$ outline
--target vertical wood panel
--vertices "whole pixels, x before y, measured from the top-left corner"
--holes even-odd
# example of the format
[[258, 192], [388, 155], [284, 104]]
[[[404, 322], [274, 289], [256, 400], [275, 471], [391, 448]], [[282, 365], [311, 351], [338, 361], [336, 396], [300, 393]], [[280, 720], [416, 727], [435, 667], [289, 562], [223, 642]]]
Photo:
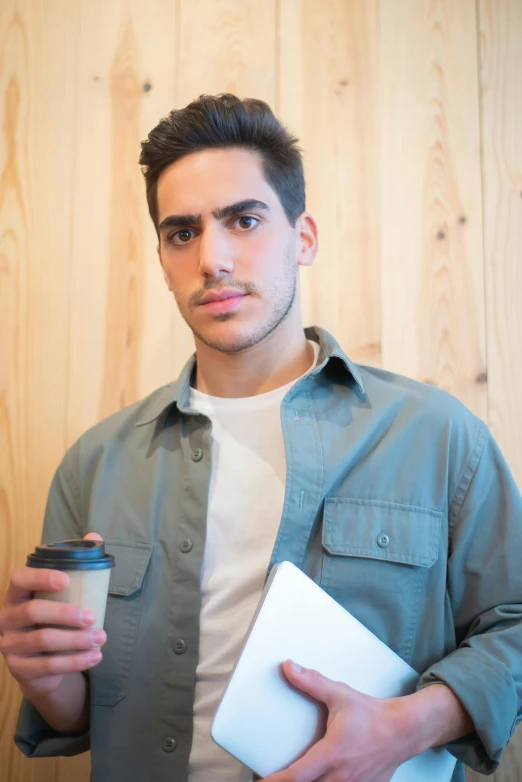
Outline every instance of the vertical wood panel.
[[[488, 376], [488, 422], [518, 482], [522, 488], [522, 405], [520, 401], [520, 389], [522, 385], [522, 311], [520, 304], [522, 289], [522, 4], [517, 0], [479, 0], [479, 73], [481, 97], [482, 176], [484, 208], [484, 235]], [[518, 782], [522, 777], [522, 730], [519, 726], [508, 747], [499, 769], [491, 778], [496, 782]], [[483, 777], [470, 771], [467, 776], [468, 782], [479, 782]]]
[[179, 105], [183, 106], [203, 93], [212, 94], [231, 92], [242, 97], [259, 98], [273, 104], [275, 79], [275, 0], [266, 0], [262, 6], [255, 0], [221, 0], [217, 3], [212, 0], [180, 0], [180, 55], [178, 63], [178, 87]]
[[175, 0], [126, 1], [80, 0], [82, 37], [78, 51], [78, 88], [82, 96], [76, 126], [74, 229], [72, 254], [71, 321], [71, 364], [69, 398], [68, 443], [73, 441], [92, 424], [172, 379], [174, 369], [171, 338], [172, 304], [165, 292], [156, 251], [156, 236], [147, 211], [144, 182], [139, 166], [140, 143], [156, 123], [173, 108], [174, 66], [176, 55]]
[[[99, 419], [173, 378], [193, 348], [193, 339], [162, 279], [138, 161], [141, 141], [162, 116], [204, 93], [230, 92], [264, 99], [303, 142], [309, 209], [320, 222], [320, 253], [313, 268], [302, 272], [303, 319], [330, 328], [353, 358], [441, 385], [489, 422], [518, 480], [522, 483], [522, 408], [517, 397], [521, 381], [522, 317], [519, 304], [522, 287], [522, 7], [520, 0], [322, 0], [50, 0], [3, 0], [0, 6], [0, 474], [0, 589], [38, 539], [50, 478], [67, 445]], [[13, 782], [88, 782], [90, 756], [27, 761], [11, 743], [20, 695], [0, 658], [0, 778]], [[517, 732], [494, 781], [514, 782], [522, 777], [522, 740]], [[469, 782], [483, 778], [468, 771]]]
[[344, 0], [279, 0], [279, 87], [278, 114], [303, 143], [307, 184], [307, 207], [319, 222], [319, 252], [314, 267], [301, 271], [304, 322], [321, 325], [332, 331], [352, 357], [362, 363], [380, 365], [379, 174], [377, 39], [377, 9], [374, 0], [356, 0], [347, 4]]
[[522, 487], [522, 309], [521, 304], [522, 282], [522, 3], [518, 0], [481, 0], [479, 7], [481, 70], [482, 174], [484, 189], [484, 245], [485, 251], [488, 352], [488, 411], [489, 423], [518, 481]]
[[381, 119], [381, 196], [383, 364], [386, 368], [435, 384], [451, 392], [484, 419], [487, 413], [481, 192], [475, 4], [465, 0], [382, 0], [380, 27]]
[[[24, 563], [26, 555], [39, 538], [46, 494], [53, 472], [64, 451], [68, 373], [69, 252], [71, 239], [72, 163], [74, 140], [74, 115], [77, 99], [75, 84], [77, 19], [74, 7], [59, 0], [47, 3], [44, 14], [41, 2], [3, 2], [0, 17], [0, 232], [0, 545], [0, 594], [4, 596], [10, 572]], [[47, 759], [38, 767], [25, 759], [12, 744], [20, 697], [16, 683], [10, 678], [2, 657], [0, 664], [0, 778], [13, 782], [54, 781], [57, 760]]]

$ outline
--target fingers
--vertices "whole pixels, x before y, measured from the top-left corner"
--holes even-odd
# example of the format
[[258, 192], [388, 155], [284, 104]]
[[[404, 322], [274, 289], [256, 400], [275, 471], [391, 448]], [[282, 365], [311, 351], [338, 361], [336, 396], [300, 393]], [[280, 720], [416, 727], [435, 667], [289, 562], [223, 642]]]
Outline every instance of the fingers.
[[89, 669], [101, 661], [102, 655], [100, 651], [93, 650], [66, 655], [57, 655], [26, 657], [7, 655], [5, 659], [11, 674], [16, 680], [28, 682], [50, 676], [55, 676]]
[[106, 633], [101, 629], [77, 631], [71, 630], [61, 630], [53, 628], [40, 628], [35, 630], [22, 632], [9, 632], [0, 642], [0, 650], [4, 655], [32, 655], [44, 652], [49, 653], [60, 651], [65, 652], [81, 650], [86, 651], [103, 645], [106, 641]]
[[60, 571], [48, 569], [24, 567], [16, 570], [12, 573], [7, 593], [5, 599], [5, 606], [7, 607], [19, 605], [32, 597], [32, 593], [36, 591], [60, 591], [66, 588], [70, 582], [69, 576]]
[[23, 628], [31, 628], [37, 625], [55, 625], [76, 628], [90, 627], [95, 621], [95, 616], [92, 611], [73, 605], [48, 600], [32, 599], [20, 605], [6, 609], [0, 616], [0, 633], [5, 633], [6, 630], [15, 630]]
[[[12, 573], [7, 593], [5, 597], [5, 608], [18, 605], [30, 599], [33, 592], [42, 591], [60, 591], [66, 588], [70, 582], [69, 576], [65, 573], [58, 570], [54, 570], [43, 568], [34, 568], [24, 567], [16, 570]], [[102, 537], [99, 533], [91, 532], [84, 536], [84, 540], [94, 540], [103, 541]]]
[[290, 683], [302, 691], [307, 693], [317, 700], [325, 703], [329, 710], [336, 707], [340, 699], [344, 699], [350, 690], [347, 685], [332, 680], [324, 676], [315, 670], [302, 667], [292, 661], [288, 660], [283, 664], [283, 670]]
[[323, 738], [313, 746], [304, 756], [284, 770], [266, 778], [264, 782], [315, 782], [331, 768], [327, 758], [328, 753], [325, 747], [325, 742]]

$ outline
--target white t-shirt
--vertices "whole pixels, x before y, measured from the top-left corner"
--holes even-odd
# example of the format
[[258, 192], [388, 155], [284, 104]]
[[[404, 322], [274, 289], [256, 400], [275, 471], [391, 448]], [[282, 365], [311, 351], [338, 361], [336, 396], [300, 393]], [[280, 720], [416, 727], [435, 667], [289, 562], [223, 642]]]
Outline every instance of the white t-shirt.
[[[280, 413], [282, 399], [299, 377], [286, 385], [264, 394], [243, 398], [213, 397], [191, 389], [189, 405], [212, 420], [210, 483], [206, 542], [201, 576], [202, 598], [200, 621], [200, 653], [196, 676], [193, 743], [189, 763], [189, 782], [252, 782], [252, 772], [215, 744], [210, 736], [210, 727], [220, 698], [239, 652], [263, 589], [265, 576], [281, 520], [286, 482], [286, 459]], [[314, 348], [314, 366], [317, 360], [318, 344], [311, 342]]]

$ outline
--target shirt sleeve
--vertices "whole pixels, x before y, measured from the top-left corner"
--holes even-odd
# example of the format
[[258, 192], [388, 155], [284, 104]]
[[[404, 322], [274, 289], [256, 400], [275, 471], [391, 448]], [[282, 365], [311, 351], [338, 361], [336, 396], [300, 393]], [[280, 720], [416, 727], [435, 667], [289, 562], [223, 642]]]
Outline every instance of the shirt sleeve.
[[453, 755], [476, 771], [490, 775], [497, 767], [507, 744], [522, 716], [522, 498], [501, 451], [486, 426], [482, 425], [471, 455], [465, 467], [455, 495], [450, 506], [450, 534], [447, 581], [457, 640], [456, 650], [426, 670], [420, 678], [417, 689], [436, 683], [442, 683], [452, 688], [474, 723], [475, 732], [445, 746]]
[[[27, 758], [76, 755], [89, 750], [90, 746], [89, 729], [77, 734], [60, 734], [47, 724], [33, 705], [23, 697], [20, 708], [14, 739], [16, 745]], [[80, 520], [80, 492], [74, 480], [70, 466], [72, 453], [68, 453], [57, 470], [50, 487], [44, 521], [42, 537], [42, 543], [55, 542], [60, 540], [75, 539], [83, 537]]]

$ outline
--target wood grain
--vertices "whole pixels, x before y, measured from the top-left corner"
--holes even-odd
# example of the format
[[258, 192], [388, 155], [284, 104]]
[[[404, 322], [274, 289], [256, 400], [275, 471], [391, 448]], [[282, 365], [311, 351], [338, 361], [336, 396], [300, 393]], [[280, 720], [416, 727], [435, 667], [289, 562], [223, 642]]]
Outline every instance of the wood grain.
[[485, 328], [476, 23], [474, 3], [443, 0], [424, 0], [414, 3], [404, 0], [382, 0], [380, 25], [381, 195], [383, 366], [434, 384], [456, 395], [478, 415], [485, 419], [487, 414]]
[[140, 384], [138, 375], [140, 363], [145, 263], [141, 204], [143, 200], [142, 181], [134, 157], [140, 138], [140, 108], [143, 92], [137, 40], [132, 18], [126, 18], [113, 59], [109, 77], [111, 129], [110, 168], [110, 187], [111, 205], [107, 296], [105, 306], [105, 336], [103, 378], [99, 414], [102, 419], [139, 399]]
[[81, 34], [77, 55], [78, 84], [82, 95], [76, 119], [74, 231], [70, 258], [71, 278], [70, 371], [68, 405], [67, 438], [69, 444], [101, 418], [171, 380], [175, 372], [172, 341], [172, 323], [174, 308], [165, 288], [156, 250], [157, 238], [147, 210], [144, 181], [138, 163], [141, 139], [173, 108], [176, 50], [176, 3], [172, 0], [93, 2], [81, 0]]
[[[504, 454], [520, 487], [522, 487], [522, 407], [520, 403], [522, 339], [522, 311], [520, 305], [522, 281], [522, 5], [518, 0], [481, 0], [478, 4], [478, 34], [481, 138], [482, 156], [481, 164], [484, 211], [484, 239], [488, 376], [488, 423]], [[490, 777], [495, 782], [518, 782], [522, 777], [522, 728], [519, 727], [510, 741], [498, 771]], [[482, 776], [469, 772], [467, 782], [479, 782]]]
[[[74, 7], [52, 3], [44, 15], [41, 2], [18, 3], [8, 0], [2, 4], [0, 16], [0, 112], [2, 118], [0, 152], [0, 540], [0, 594], [4, 596], [11, 570], [24, 564], [25, 557], [39, 539], [46, 494], [52, 474], [62, 456], [66, 441], [65, 425], [69, 363], [67, 334], [69, 307], [72, 184], [71, 178], [74, 141], [76, 24]], [[58, 761], [46, 760], [39, 769], [21, 756], [12, 743], [20, 695], [1, 658], [0, 671], [0, 779], [15, 782], [36, 779], [43, 775], [53, 780]]]
[[[157, 239], [147, 211], [144, 184], [138, 163], [141, 142], [162, 117], [203, 93], [230, 92], [265, 99], [303, 143], [309, 208], [320, 224], [320, 251], [315, 266], [302, 273], [303, 320], [329, 327], [355, 360], [397, 371], [447, 388], [488, 422], [522, 486], [522, 408], [518, 400], [521, 383], [522, 311], [522, 6], [518, 0], [238, 0], [4, 0], [0, 5], [0, 474], [0, 593], [4, 594], [9, 575], [39, 539], [48, 485], [65, 448], [94, 422], [174, 378], [193, 348], [192, 336], [165, 287], [156, 252]], [[0, 657], [0, 780], [8, 782], [88, 782], [90, 756], [29, 761], [11, 744], [20, 696]], [[522, 778], [522, 737], [517, 730], [494, 782], [514, 782]], [[483, 778], [468, 771], [468, 782]]]
[[303, 142], [307, 186], [307, 207], [319, 223], [319, 253], [313, 267], [300, 272], [304, 322], [319, 324], [333, 332], [354, 360], [371, 365], [380, 365], [380, 277], [378, 121], [377, 22], [377, 4], [372, 0], [347, 3], [341, 0], [319, 3], [315, 0], [281, 0], [279, 10], [279, 71], [278, 114]]
[[518, 481], [522, 487], [522, 405], [520, 401], [520, 390], [522, 386], [522, 314], [521, 300], [522, 284], [522, 4], [517, 0], [481, 1], [479, 5], [482, 150], [482, 177], [484, 196], [484, 225], [488, 366], [488, 413], [489, 423]]

